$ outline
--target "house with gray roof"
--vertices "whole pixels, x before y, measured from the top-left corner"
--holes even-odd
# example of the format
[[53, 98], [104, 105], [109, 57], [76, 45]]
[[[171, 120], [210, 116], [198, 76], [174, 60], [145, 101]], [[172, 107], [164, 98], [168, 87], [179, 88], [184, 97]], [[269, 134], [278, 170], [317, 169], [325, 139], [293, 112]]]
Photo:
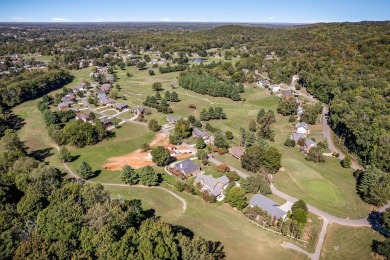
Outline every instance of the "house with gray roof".
[[317, 143], [310, 139], [307, 139], [304, 144], [303, 149], [306, 154], [308, 154], [309, 153], [311, 148], [314, 147], [318, 146], [317, 145]]
[[290, 90], [283, 90], [282, 89], [281, 94], [284, 99], [290, 99], [294, 98], [294, 96], [291, 92]]
[[295, 129], [296, 133], [309, 134], [309, 128], [307, 123], [305, 122], [301, 122], [295, 125]]
[[109, 83], [105, 83], [107, 84], [102, 84], [100, 88], [100, 90], [104, 91], [105, 93], [109, 92], [112, 87], [113, 86]]
[[232, 147], [230, 148], [229, 149], [229, 153], [234, 157], [239, 160], [241, 159], [241, 158], [244, 154], [244, 150], [242, 148], [238, 147]]
[[263, 87], [268, 88], [270, 86], [270, 82], [267, 80], [260, 80], [258, 83], [258, 85]]
[[58, 104], [58, 109], [61, 110], [66, 110], [70, 108], [73, 103], [72, 101], [64, 101], [66, 102], [62, 102]]
[[296, 143], [302, 138], [306, 138], [306, 135], [301, 133], [292, 133], [292, 135], [290, 136], [292, 140]]
[[229, 179], [225, 176], [222, 176], [218, 178], [214, 178], [213, 176], [209, 175], [199, 174], [195, 179], [194, 184], [200, 183], [202, 187], [200, 191], [208, 191], [210, 195], [211, 194], [215, 196], [219, 201], [223, 199], [224, 197], [224, 191], [227, 187], [229, 183]]
[[145, 108], [138, 106], [134, 109], [133, 110], [133, 114], [136, 115], [147, 114], [148, 112]]
[[182, 117], [167, 116], [166, 119], [167, 122], [172, 124], [176, 124], [181, 118]]
[[128, 108], [130, 107], [126, 104], [122, 103], [114, 103], [113, 106], [114, 107], [118, 110], [121, 111], [127, 108]]
[[201, 171], [201, 167], [193, 162], [192, 160], [188, 159], [181, 161], [173, 165], [173, 170], [175, 170], [187, 177], [194, 175], [195, 175]]
[[276, 219], [281, 218], [286, 218], [287, 214], [286, 212], [279, 208], [279, 206], [277, 203], [261, 194], [255, 194], [249, 202], [250, 207], [254, 207], [256, 206], [267, 212], [271, 217], [275, 217]]
[[202, 139], [206, 140], [210, 137], [205, 132], [197, 128], [194, 128], [192, 132], [193, 137], [198, 138], [204, 138]]

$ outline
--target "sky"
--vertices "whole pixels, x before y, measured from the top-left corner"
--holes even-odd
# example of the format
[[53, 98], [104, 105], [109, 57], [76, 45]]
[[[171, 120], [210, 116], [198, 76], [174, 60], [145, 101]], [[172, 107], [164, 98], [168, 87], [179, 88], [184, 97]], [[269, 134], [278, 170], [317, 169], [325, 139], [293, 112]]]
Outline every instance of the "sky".
[[131, 21], [180, 22], [240, 22], [263, 23], [302, 23], [335, 22], [379, 21], [390, 20], [390, 0], [126, 0], [0, 0], [0, 22], [108, 22]]

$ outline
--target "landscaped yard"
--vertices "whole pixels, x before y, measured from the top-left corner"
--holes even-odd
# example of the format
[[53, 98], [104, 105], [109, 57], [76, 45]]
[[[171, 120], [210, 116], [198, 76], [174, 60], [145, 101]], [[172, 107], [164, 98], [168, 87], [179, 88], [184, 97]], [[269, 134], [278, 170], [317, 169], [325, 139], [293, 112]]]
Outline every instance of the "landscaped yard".
[[321, 259], [327, 259], [331, 260], [338, 259], [342, 260], [347, 259], [382, 259], [380, 258], [375, 258], [371, 250], [372, 239], [383, 240], [382, 236], [368, 227], [348, 227], [336, 224], [333, 224], [328, 226], [327, 234], [326, 235], [321, 254]]
[[168, 193], [155, 189], [123, 188], [109, 187], [108, 190], [112, 191], [114, 197], [120, 196], [126, 199], [132, 199], [137, 198], [142, 200], [145, 209], [153, 208], [158, 216], [162, 216], [163, 220], [175, 225], [181, 225], [193, 230], [195, 234], [214, 241], [221, 241], [225, 248], [227, 259], [306, 259], [305, 255], [289, 250], [282, 248], [283, 238], [268, 232], [246, 221], [241, 213], [233, 209], [225, 204], [220, 206], [209, 204], [191, 195], [184, 193], [177, 193], [187, 201], [187, 209], [183, 214], [179, 210], [182, 206], [181, 202]]

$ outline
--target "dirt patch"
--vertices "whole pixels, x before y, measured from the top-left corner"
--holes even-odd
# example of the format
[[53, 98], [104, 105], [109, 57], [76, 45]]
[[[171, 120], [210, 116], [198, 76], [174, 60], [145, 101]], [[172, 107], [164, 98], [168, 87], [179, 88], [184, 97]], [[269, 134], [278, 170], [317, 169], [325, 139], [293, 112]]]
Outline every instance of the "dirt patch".
[[[143, 152], [139, 149], [130, 153], [125, 155], [113, 157], [108, 158], [108, 162], [103, 165], [102, 167], [107, 170], [113, 171], [122, 170], [124, 166], [128, 165], [135, 169], [138, 169], [148, 165], [153, 165], [154, 163], [150, 157], [148, 156], [148, 152]], [[169, 138], [162, 133], [158, 133], [155, 137], [150, 144], [151, 147], [160, 146], [168, 147], [169, 143]], [[189, 157], [194, 155], [190, 153], [185, 154], [180, 154], [175, 156], [177, 160]], [[176, 147], [179, 150], [184, 150], [188, 148], [184, 146], [180, 145]]]

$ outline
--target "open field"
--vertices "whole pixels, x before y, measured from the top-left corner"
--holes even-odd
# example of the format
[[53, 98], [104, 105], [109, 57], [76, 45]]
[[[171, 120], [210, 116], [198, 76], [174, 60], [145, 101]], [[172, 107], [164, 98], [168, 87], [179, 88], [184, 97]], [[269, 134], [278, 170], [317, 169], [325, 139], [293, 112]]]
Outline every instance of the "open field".
[[[308, 203], [318, 208], [341, 217], [360, 218], [369, 211], [369, 207], [360, 200], [355, 191], [355, 181], [352, 175], [352, 171], [341, 167], [337, 159], [328, 157], [326, 164], [317, 164], [306, 161], [303, 154], [298, 152], [298, 148], [288, 148], [283, 145], [284, 141], [292, 131], [292, 124], [287, 122], [287, 117], [276, 115], [276, 122], [273, 126], [275, 133], [275, 142], [271, 143], [279, 149], [283, 155], [282, 165], [284, 170], [274, 175], [274, 181], [277, 188], [295, 197], [304, 199]], [[229, 119], [209, 121], [211, 125], [224, 131], [229, 130], [234, 134], [233, 145], [238, 143], [239, 129], [248, 125], [251, 118], [255, 118], [260, 108], [276, 110], [278, 97], [269, 94], [267, 90], [258, 88], [253, 84], [248, 84], [242, 96], [247, 101], [243, 102], [237, 102], [224, 98], [217, 98], [201, 95], [191, 91], [180, 88], [175, 89], [182, 101], [175, 103], [169, 102], [174, 111], [174, 116], [187, 117], [191, 115], [199, 116], [200, 111], [211, 106], [221, 106]], [[144, 127], [126, 124], [122, 128], [115, 130], [117, 137], [102, 142], [96, 145], [79, 149], [71, 148], [73, 155], [81, 155], [78, 159], [70, 164], [72, 169], [76, 170], [82, 161], [88, 162], [94, 170], [101, 170], [100, 174], [93, 180], [105, 182], [120, 182], [119, 172], [110, 172], [101, 168], [109, 157], [125, 155], [138, 149], [142, 143], [150, 142], [155, 135]], [[177, 81], [178, 72], [173, 73], [161, 74], [156, 70], [156, 76], [150, 76], [146, 70], [139, 71], [136, 67], [127, 67], [126, 70], [117, 70], [118, 80], [114, 85], [118, 84], [122, 87], [120, 93], [126, 94], [127, 100], [122, 101], [132, 107], [141, 106], [147, 95], [154, 95], [151, 86], [153, 82], [162, 82], [165, 90], [172, 91], [169, 83]], [[43, 123], [38, 123], [37, 117], [42, 121], [40, 113], [35, 107], [36, 101], [29, 101], [15, 108], [16, 112], [21, 114], [27, 121], [28, 125], [22, 129], [21, 133], [28, 146], [35, 147], [49, 147], [51, 143]], [[76, 79], [66, 87], [73, 87], [83, 80], [89, 79], [90, 68], [72, 71]], [[159, 113], [154, 109], [150, 109], [152, 114], [146, 116], [146, 120], [156, 119], [161, 123], [165, 123], [165, 114]], [[221, 156], [221, 160], [239, 168], [240, 162], [228, 156]], [[195, 104], [197, 109], [187, 108], [190, 103]], [[134, 76], [130, 77], [125, 76], [127, 72], [131, 72]]]
[[142, 199], [143, 204], [145, 209], [153, 208], [157, 216], [162, 216], [163, 220], [175, 225], [181, 225], [193, 230], [195, 234], [214, 241], [221, 241], [225, 248], [227, 259], [268, 259], [306, 259], [304, 255], [291, 250], [287, 250], [282, 248], [283, 239], [253, 225], [245, 220], [242, 214], [226, 205], [220, 206], [209, 204], [191, 195], [184, 193], [179, 193], [188, 203], [188, 209], [183, 213], [178, 211], [181, 205], [179, 201], [171, 195], [167, 193], [163, 194], [162, 191], [154, 189], [126, 188], [116, 188], [110, 187], [106, 189], [111, 190], [114, 197], [119, 195], [126, 199]]
[[328, 226], [328, 228], [323, 247], [321, 254], [321, 259], [341, 259], [384, 259], [382, 258], [375, 258], [375, 257], [371, 250], [371, 244], [373, 239], [379, 240], [383, 240], [382, 236], [370, 228], [366, 227], [350, 227], [342, 226], [337, 224], [333, 224]]
[[154, 138], [154, 133], [148, 130], [143, 126], [131, 124], [126, 124], [115, 131], [116, 137], [103, 141], [95, 145], [77, 149], [75, 148], [70, 149], [72, 155], [79, 156], [79, 158], [75, 161], [68, 164], [75, 172], [83, 160], [84, 161], [91, 165], [92, 169], [101, 171], [98, 176], [93, 179], [93, 181], [102, 182], [113, 182], [120, 183], [120, 172], [114, 172], [103, 169], [102, 165], [107, 162], [108, 157], [124, 155], [136, 150], [144, 143], [148, 143]]

